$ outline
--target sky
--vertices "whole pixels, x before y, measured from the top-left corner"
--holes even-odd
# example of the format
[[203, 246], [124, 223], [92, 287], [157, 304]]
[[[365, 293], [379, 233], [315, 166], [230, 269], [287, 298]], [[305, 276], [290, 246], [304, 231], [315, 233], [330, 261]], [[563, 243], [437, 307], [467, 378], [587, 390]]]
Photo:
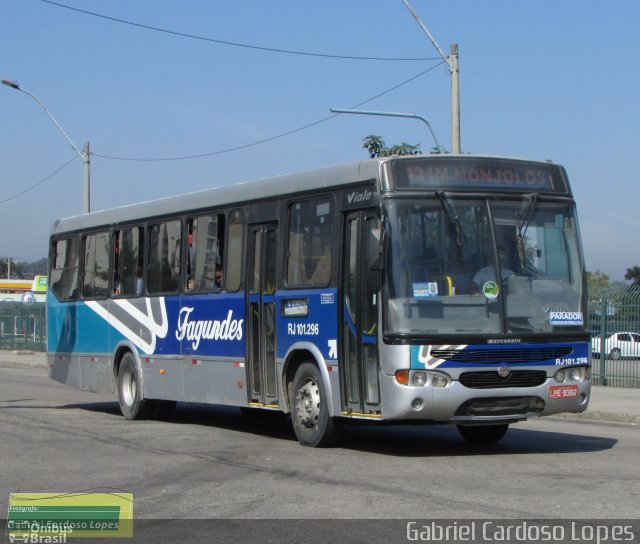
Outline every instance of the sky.
[[[57, 4], [41, 0], [0, 0], [0, 78], [15, 81], [40, 100], [80, 150], [89, 141], [91, 152], [91, 210], [98, 210], [238, 182], [364, 159], [363, 137], [375, 133], [389, 144], [418, 142], [426, 153], [435, 145], [424, 124], [413, 119], [330, 113], [331, 107], [417, 114], [428, 119], [443, 147], [451, 149], [451, 78], [439, 54], [401, 0], [270, 0], [61, 0]], [[567, 168], [576, 198], [587, 270], [604, 272], [614, 280], [622, 280], [626, 269], [640, 264], [638, 176], [640, 169], [640, 81], [638, 28], [640, 1], [546, 0], [515, 2], [511, 0], [409, 1], [446, 55], [458, 43], [460, 59], [461, 141], [462, 152], [556, 161]], [[83, 162], [37, 102], [24, 93], [3, 85], [0, 89], [0, 257], [26, 261], [46, 257], [50, 227], [56, 219], [82, 213]]]

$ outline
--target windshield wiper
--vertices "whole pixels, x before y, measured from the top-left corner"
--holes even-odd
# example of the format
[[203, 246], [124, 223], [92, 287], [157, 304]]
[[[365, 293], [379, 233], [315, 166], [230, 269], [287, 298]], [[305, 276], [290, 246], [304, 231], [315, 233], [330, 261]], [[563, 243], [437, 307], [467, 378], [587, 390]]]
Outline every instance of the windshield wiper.
[[443, 191], [436, 191], [435, 194], [439, 201], [448, 221], [448, 225], [453, 235], [459, 250], [460, 265], [464, 264], [464, 247], [468, 243], [461, 225], [460, 219], [450, 202]]
[[528, 208], [523, 221], [520, 223], [520, 216], [518, 212], [515, 213], [517, 231], [516, 242], [522, 271], [526, 269], [526, 262], [525, 243], [524, 241], [526, 233], [532, 218], [539, 197], [538, 193], [532, 193], [526, 196], [530, 199]]

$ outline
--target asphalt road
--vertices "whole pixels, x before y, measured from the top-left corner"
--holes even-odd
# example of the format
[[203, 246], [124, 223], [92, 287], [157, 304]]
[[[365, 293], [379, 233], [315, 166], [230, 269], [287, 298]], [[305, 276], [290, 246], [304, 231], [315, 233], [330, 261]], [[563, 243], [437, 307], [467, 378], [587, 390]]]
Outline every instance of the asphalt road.
[[113, 398], [78, 391], [49, 380], [42, 367], [0, 367], [0, 491], [0, 509], [6, 512], [10, 492], [65, 492], [119, 490], [133, 493], [135, 520], [146, 519], [156, 542], [165, 542], [164, 519], [264, 520], [262, 524], [249, 525], [265, 543], [265, 524], [278, 534], [268, 520], [288, 519], [298, 536], [297, 520], [461, 519], [500, 518], [638, 519], [640, 490], [637, 464], [640, 447], [640, 426], [629, 423], [603, 422], [554, 417], [530, 421], [513, 426], [501, 443], [486, 448], [466, 444], [452, 426], [349, 427], [340, 448], [315, 449], [299, 446], [287, 418], [247, 421], [237, 409], [180, 404], [172, 422], [124, 421]]

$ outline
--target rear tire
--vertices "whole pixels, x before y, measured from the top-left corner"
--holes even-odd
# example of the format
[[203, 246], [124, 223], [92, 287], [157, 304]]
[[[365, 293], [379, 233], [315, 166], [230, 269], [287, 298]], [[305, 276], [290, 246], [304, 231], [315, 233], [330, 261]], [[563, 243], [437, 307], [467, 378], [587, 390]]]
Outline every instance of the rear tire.
[[334, 418], [330, 417], [327, 396], [319, 369], [314, 363], [305, 362], [297, 369], [293, 382], [291, 404], [291, 419], [296, 436], [302, 445], [316, 447], [325, 447], [335, 444], [339, 438], [342, 422]]
[[118, 393], [120, 408], [124, 417], [129, 420], [137, 420], [146, 419], [152, 416], [156, 407], [156, 402], [142, 399], [142, 381], [133, 356], [130, 352], [124, 355], [121, 361], [118, 373]]
[[507, 431], [509, 426], [508, 424], [499, 424], [497, 425], [479, 425], [475, 426], [465, 425], [458, 425], [457, 427], [459, 432], [466, 441], [473, 444], [486, 444], [495, 443], [502, 439]]
[[613, 360], [620, 360], [621, 358], [621, 352], [619, 348], [613, 348], [610, 353], [610, 358]]

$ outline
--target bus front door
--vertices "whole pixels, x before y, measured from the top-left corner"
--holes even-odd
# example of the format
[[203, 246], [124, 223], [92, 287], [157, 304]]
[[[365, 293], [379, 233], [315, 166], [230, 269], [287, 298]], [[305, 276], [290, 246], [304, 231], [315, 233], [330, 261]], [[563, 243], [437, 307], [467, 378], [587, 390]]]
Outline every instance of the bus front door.
[[345, 414], [375, 417], [380, 415], [380, 404], [377, 339], [378, 306], [377, 302], [379, 279], [380, 226], [378, 216], [375, 210], [362, 210], [346, 215], [343, 265], [342, 296], [342, 360], [346, 366], [341, 370], [342, 403]]
[[276, 297], [277, 237], [277, 225], [273, 224], [253, 225], [250, 230], [247, 283], [248, 314], [247, 333], [247, 378], [249, 401], [250, 406], [275, 408], [279, 407], [276, 379]]

